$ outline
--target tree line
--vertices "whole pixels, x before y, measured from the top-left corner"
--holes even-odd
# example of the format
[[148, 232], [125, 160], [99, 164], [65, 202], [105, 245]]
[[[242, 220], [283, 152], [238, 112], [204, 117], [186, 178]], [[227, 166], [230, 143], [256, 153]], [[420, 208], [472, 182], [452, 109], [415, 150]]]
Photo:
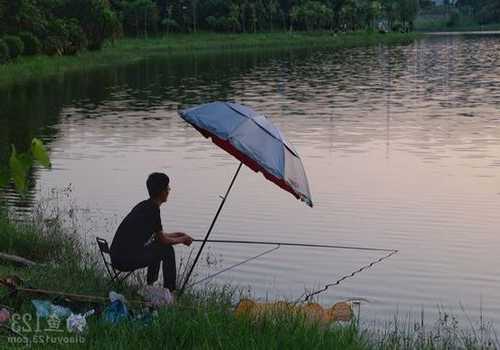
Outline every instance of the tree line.
[[111, 0], [112, 7], [122, 9], [124, 29], [127, 34], [136, 35], [145, 34], [149, 32], [168, 32], [172, 31], [193, 32], [204, 30], [226, 32], [239, 32], [248, 33], [281, 30], [339, 30], [350, 31], [374, 28], [377, 20], [386, 20], [395, 25], [410, 25], [417, 13], [418, 5], [418, 0], [179, 0], [175, 1], [161, 0], [141, 0], [129, 1]]
[[476, 20], [479, 24], [483, 24], [500, 23], [500, 0], [457, 0], [455, 4], [456, 10], [459, 14], [470, 16]]
[[163, 33], [209, 31], [244, 33], [284, 30], [314, 31], [319, 30], [350, 31], [376, 29], [383, 25], [384, 30], [411, 30], [421, 2], [429, 0], [15, 0], [0, 0], [0, 63], [13, 59], [21, 54], [31, 55], [43, 52], [49, 55], [59, 55], [74, 54], [83, 49], [94, 50], [100, 49], [105, 41], [122, 36], [146, 37]]

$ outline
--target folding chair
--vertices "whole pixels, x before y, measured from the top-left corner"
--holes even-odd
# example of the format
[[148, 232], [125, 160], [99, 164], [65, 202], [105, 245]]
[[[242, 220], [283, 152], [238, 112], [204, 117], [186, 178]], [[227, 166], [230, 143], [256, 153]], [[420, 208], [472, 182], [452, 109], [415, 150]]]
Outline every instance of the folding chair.
[[107, 271], [111, 279], [111, 282], [116, 282], [121, 283], [131, 275], [135, 271], [128, 272], [128, 273], [116, 270], [111, 263], [110, 250], [108, 243], [105, 239], [96, 236], [96, 239], [103, 261]]

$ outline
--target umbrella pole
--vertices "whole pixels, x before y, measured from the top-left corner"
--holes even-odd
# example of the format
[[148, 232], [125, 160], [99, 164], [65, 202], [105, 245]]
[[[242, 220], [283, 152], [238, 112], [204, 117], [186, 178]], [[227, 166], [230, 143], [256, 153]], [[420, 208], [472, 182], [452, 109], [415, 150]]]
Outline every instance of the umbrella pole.
[[222, 200], [214, 218], [213, 219], [208, 231], [196, 256], [185, 279], [178, 296], [182, 295], [186, 287], [190, 277], [198, 260], [211, 232], [220, 213], [223, 207], [231, 189], [236, 179], [243, 164], [241, 161], [226, 192], [226, 194], [222, 197]]

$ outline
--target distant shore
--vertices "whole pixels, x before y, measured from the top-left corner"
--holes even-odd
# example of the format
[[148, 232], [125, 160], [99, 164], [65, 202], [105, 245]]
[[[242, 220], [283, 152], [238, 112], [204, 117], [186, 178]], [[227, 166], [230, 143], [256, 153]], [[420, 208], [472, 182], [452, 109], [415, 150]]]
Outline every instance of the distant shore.
[[60, 77], [67, 73], [92, 70], [102, 67], [133, 63], [152, 56], [165, 56], [175, 54], [189, 53], [197, 51], [247, 49], [299, 48], [306, 47], [341, 48], [381, 44], [393, 44], [410, 42], [423, 34], [413, 33], [391, 33], [385, 34], [361, 32], [351, 33], [316, 32], [312, 33], [294, 32], [275, 32], [271, 33], [235, 34], [198, 33], [194, 34], [173, 34], [159, 38], [137, 39], [126, 38], [110, 43], [100, 51], [92, 52], [86, 52], [73, 56], [50, 56], [40, 55], [33, 57], [21, 57], [16, 61], [0, 66], [0, 90], [31, 81], [51, 77]]
[[435, 31], [427, 32], [424, 34], [429, 35], [435, 35], [433, 36], [442, 35], [500, 35], [500, 30], [480, 31], [467, 31], [463, 30], [465, 31]]
[[456, 26], [450, 26], [452, 27], [447, 26], [443, 23], [439, 22], [430, 22], [417, 27], [417, 32], [422, 33], [445, 32], [480, 32], [495, 32], [500, 31], [500, 23], [495, 24], [481, 25]]

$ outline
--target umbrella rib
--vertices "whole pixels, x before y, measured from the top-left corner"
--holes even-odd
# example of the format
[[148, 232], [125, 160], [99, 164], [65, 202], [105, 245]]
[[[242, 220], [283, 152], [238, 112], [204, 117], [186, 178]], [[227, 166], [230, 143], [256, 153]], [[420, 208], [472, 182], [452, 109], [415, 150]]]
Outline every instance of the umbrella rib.
[[[256, 123], [251, 119], [247, 117], [247, 120], [239, 125], [235, 128], [232, 130], [231, 134], [228, 135], [227, 140], [231, 145], [233, 147], [240, 152], [244, 154], [246, 154], [247, 153], [242, 150], [234, 143], [234, 139], [235, 139], [232, 135], [239, 129], [243, 127], [247, 122], [252, 123], [256, 125], [270, 135], [275, 139], [280, 142], [283, 142], [273, 136], [263, 128]], [[255, 158], [251, 157], [251, 159], [257, 163], [261, 168], [274, 176], [278, 178], [282, 175], [280, 174], [274, 173], [272, 168], [270, 168], [265, 164], [258, 158]], [[284, 163], [284, 153], [283, 155], [283, 165]], [[242, 144], [241, 144], [239, 145], [246, 146]]]
[[[239, 111], [230, 105], [226, 102], [224, 102], [225, 105], [232, 110], [239, 114], [243, 116], [248, 120], [252, 122], [272, 137], [277, 140], [283, 143], [284, 146], [295, 156], [300, 159], [300, 157], [292, 150], [287, 146], [283, 136], [281, 132], [280, 131], [280, 135], [283, 139], [278, 138], [258, 123], [253, 119]], [[235, 130], [239, 128], [243, 123], [242, 124], [235, 129]], [[279, 129], [277, 129], [278, 131], [279, 133]], [[268, 117], [263, 116], [266, 118]]]

